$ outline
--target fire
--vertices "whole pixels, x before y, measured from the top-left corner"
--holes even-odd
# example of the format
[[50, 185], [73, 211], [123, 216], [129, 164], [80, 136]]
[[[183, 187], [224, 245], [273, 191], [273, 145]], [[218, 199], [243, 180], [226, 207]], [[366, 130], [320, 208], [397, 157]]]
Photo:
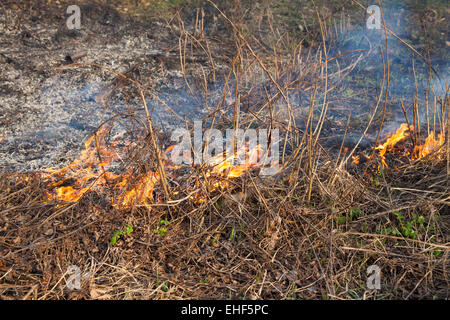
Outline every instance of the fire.
[[[154, 190], [160, 180], [160, 174], [152, 171], [138, 175], [130, 169], [120, 175], [107, 170], [112, 163], [125, 153], [117, 147], [118, 141], [112, 142], [109, 148], [106, 147], [105, 137], [107, 132], [106, 128], [101, 128], [85, 142], [80, 157], [67, 166], [60, 169], [46, 169], [44, 173], [45, 177], [49, 182], [49, 191], [44, 202], [47, 203], [53, 200], [67, 202], [77, 202], [85, 195], [91, 191], [112, 194], [111, 203], [114, 207], [121, 209], [127, 209], [135, 205], [148, 205], [154, 202]], [[192, 191], [201, 184], [205, 184], [209, 192], [230, 188], [231, 180], [239, 177], [253, 169], [258, 167], [265, 161], [257, 161], [262, 155], [262, 149], [260, 145], [250, 148], [246, 145], [233, 153], [219, 154], [208, 161], [208, 165], [196, 181], [196, 185], [192, 187]], [[386, 152], [398, 152], [397, 144], [409, 137], [415, 128], [404, 123], [386, 141], [375, 148], [382, 163], [383, 167], [388, 167], [386, 160]], [[444, 142], [444, 135], [439, 133], [436, 139], [433, 130], [426, 139], [423, 145], [416, 145], [412, 151], [404, 151], [403, 155], [408, 156], [412, 160], [424, 157], [438, 149]], [[165, 171], [171, 176], [181, 165], [171, 165], [167, 159], [168, 153], [173, 150], [174, 146], [170, 146], [166, 151], [163, 163]], [[202, 191], [197, 191], [190, 198], [197, 203], [204, 203], [207, 199], [207, 195]], [[361, 157], [352, 155], [353, 163], [359, 163]]]
[[[259, 144], [250, 150], [247, 145], [232, 154], [218, 154], [208, 161], [208, 167], [205, 173], [205, 175], [209, 192], [226, 189], [230, 187], [230, 181], [241, 176], [252, 169], [258, 167], [259, 165], [257, 161], [259, 156], [261, 155], [261, 147]], [[199, 192], [190, 197], [197, 203], [202, 203], [207, 201], [207, 197], [203, 192]]]
[[[109, 192], [114, 195], [110, 201], [113, 206], [120, 209], [127, 209], [135, 205], [148, 205], [155, 201], [153, 194], [154, 190], [160, 179], [159, 173], [153, 171], [138, 175], [129, 170], [122, 174], [118, 174], [108, 171], [111, 163], [119, 158], [119, 154], [125, 154], [117, 148], [117, 142], [113, 142], [108, 150], [105, 140], [107, 130], [103, 127], [86, 141], [80, 156], [67, 166], [60, 169], [46, 169], [44, 173], [46, 179], [50, 182], [49, 186], [50, 190], [44, 202], [47, 203], [53, 200], [64, 202], [77, 202], [86, 194], [91, 191], [96, 191], [101, 193]], [[255, 166], [261, 149], [259, 145], [250, 150], [245, 146], [233, 154], [224, 158], [222, 154], [212, 158], [207, 169], [204, 177], [207, 181], [209, 192], [229, 187], [229, 180], [241, 176]], [[164, 169], [170, 173], [182, 166], [180, 165], [174, 166], [164, 159]], [[203, 202], [207, 199], [206, 195], [199, 192], [192, 197], [198, 202]], [[171, 146], [165, 152], [166, 156], [175, 146]], [[237, 160], [241, 160], [239, 164], [235, 164]]]
[[438, 134], [438, 138], [436, 140], [435, 137], [434, 131], [431, 131], [429, 135], [426, 139], [424, 145], [419, 146], [415, 146], [415, 148], [414, 152], [416, 157], [419, 158], [425, 157], [427, 155], [438, 149], [440, 146], [444, 144], [444, 136], [442, 133]]
[[408, 129], [409, 131], [413, 130], [413, 126], [408, 127], [407, 123], [402, 123], [400, 127], [392, 136], [387, 139], [385, 143], [376, 147], [376, 150], [380, 150], [379, 153], [380, 158], [384, 167], [388, 167], [386, 162], [385, 161], [385, 155], [388, 150], [392, 150], [395, 145], [399, 142], [402, 141], [408, 137]]
[[[80, 157], [67, 166], [60, 169], [45, 169], [47, 180], [54, 181], [49, 185], [53, 192], [47, 194], [47, 198], [46, 202], [53, 200], [69, 202], [77, 202], [89, 191], [98, 191], [103, 192], [107, 189], [110, 189], [119, 196], [112, 200], [112, 205], [121, 208], [129, 208], [132, 203], [147, 204], [149, 199], [151, 200], [154, 186], [159, 179], [159, 175], [153, 172], [134, 178], [131, 172], [120, 175], [107, 171], [108, 168], [112, 161], [117, 160], [119, 153], [116, 147], [117, 142], [111, 143], [111, 150], [107, 150], [105, 141], [106, 129], [102, 127], [98, 132], [89, 138], [85, 143], [85, 147], [82, 151]], [[68, 186], [60, 186], [68, 182], [73, 182]]]
[[[381, 160], [383, 167], [388, 167], [385, 156], [388, 151], [394, 151], [394, 147], [400, 142], [406, 139], [414, 129], [414, 126], [409, 126], [405, 123], [402, 123], [395, 133], [387, 139], [385, 143], [378, 146], [374, 149], [379, 150], [378, 154]], [[438, 149], [444, 142], [444, 136], [441, 132], [436, 140], [435, 136], [434, 131], [431, 131], [429, 135], [426, 139], [424, 145], [416, 145], [414, 148], [414, 152], [406, 152], [406, 155], [410, 156], [410, 159], [413, 160], [422, 158]]]
[[[229, 156], [227, 156], [224, 160], [222, 155], [218, 155], [212, 159], [211, 164], [212, 162], [213, 166], [211, 173], [228, 178], [237, 177], [241, 176], [244, 172], [249, 170], [257, 164], [258, 156], [260, 153], [261, 147], [262, 146], [258, 145], [254, 148], [249, 151], [248, 146], [246, 146], [235, 153]], [[239, 160], [243, 159], [244, 164], [234, 165], [235, 161]]]
[[[141, 204], [148, 205], [153, 199], [153, 191], [156, 184], [159, 180], [159, 174], [154, 172], [150, 172], [150, 173], [142, 176], [137, 179], [139, 182], [129, 191], [118, 197], [117, 202], [112, 204], [122, 209], [130, 208], [134, 204]], [[129, 177], [123, 179], [120, 183], [121, 186], [125, 186], [129, 184]]]
[[70, 202], [75, 202], [79, 200], [89, 189], [89, 187], [85, 187], [79, 190], [77, 190], [70, 186], [66, 186], [68, 187], [62, 187], [56, 188], [56, 197], [60, 200], [64, 200]]

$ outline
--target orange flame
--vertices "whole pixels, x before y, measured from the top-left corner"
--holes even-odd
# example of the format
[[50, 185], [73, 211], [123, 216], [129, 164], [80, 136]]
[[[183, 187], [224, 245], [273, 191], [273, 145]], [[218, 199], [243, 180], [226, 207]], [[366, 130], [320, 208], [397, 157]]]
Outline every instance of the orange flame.
[[[410, 125], [409, 129], [407, 123], [402, 123], [400, 127], [393, 135], [388, 138], [384, 144], [381, 144], [374, 149], [379, 150], [379, 156], [384, 167], [388, 167], [385, 156], [387, 151], [393, 151], [396, 144], [404, 140], [409, 136], [409, 132], [411, 132], [414, 130], [414, 126]], [[413, 160], [422, 158], [438, 149], [444, 142], [444, 134], [438, 134], [438, 138], [436, 140], [433, 130], [429, 135], [426, 139], [424, 145], [415, 145], [413, 153], [407, 151], [407, 155], [411, 155], [411, 160]]]
[[[241, 176], [255, 167], [259, 166], [258, 161], [257, 163], [258, 158], [261, 154], [262, 149], [260, 144], [249, 150], [248, 145], [245, 145], [234, 153], [230, 155], [229, 153], [219, 154], [211, 158], [206, 161], [208, 166], [204, 172], [205, 181], [197, 180], [197, 188], [200, 183], [206, 184], [209, 192], [212, 192], [218, 190], [224, 190], [230, 186], [230, 180]], [[197, 203], [202, 203], [207, 201], [207, 195], [200, 191], [189, 197]], [[166, 168], [179, 168], [172, 166], [166, 165]], [[167, 149], [166, 153], [173, 149], [172, 146]], [[235, 164], [237, 162], [240, 164]]]
[[408, 127], [407, 123], [402, 123], [400, 127], [392, 136], [387, 139], [385, 143], [376, 147], [377, 150], [380, 150], [379, 153], [380, 158], [384, 167], [388, 167], [386, 162], [385, 161], [385, 155], [388, 150], [392, 150], [393, 147], [399, 142], [405, 139], [409, 136], [408, 135], [407, 130], [413, 130], [413, 126]]
[[[93, 190], [98, 191], [103, 191], [108, 187], [114, 189], [118, 197], [112, 200], [112, 205], [122, 208], [129, 208], [132, 203], [139, 203], [148, 204], [147, 199], [152, 199], [152, 194], [155, 183], [159, 180], [159, 175], [155, 173], [151, 172], [146, 176], [142, 176], [137, 179], [133, 179], [130, 172], [124, 175], [118, 175], [106, 170], [112, 161], [118, 159], [118, 153], [116, 147], [109, 151], [105, 146], [105, 138], [106, 130], [102, 127], [99, 131], [88, 139], [85, 143], [85, 148], [81, 153], [80, 157], [67, 166], [60, 169], [54, 169], [50, 168], [45, 170], [48, 175], [47, 180], [57, 180], [48, 186], [55, 189], [49, 194], [45, 202], [53, 200], [71, 202], [77, 202], [89, 191]], [[64, 182], [74, 180], [71, 186], [61, 186]], [[133, 184], [131, 180], [138, 181], [131, 190], [127, 190], [129, 186]], [[115, 147], [118, 142], [114, 142], [110, 145]], [[97, 135], [97, 144], [93, 143]]]
[[438, 138], [436, 140], [435, 137], [434, 131], [431, 131], [429, 135], [426, 139], [424, 144], [423, 145], [415, 146], [415, 150], [414, 151], [416, 158], [422, 158], [438, 149], [440, 146], [444, 144], [444, 136], [442, 133], [438, 134]]
[[[120, 207], [118, 208], [125, 209], [130, 208], [134, 204], [142, 204], [146, 205], [151, 204], [148, 202], [153, 200], [153, 192], [155, 185], [159, 180], [159, 173], [151, 172], [146, 175], [141, 176], [136, 180], [140, 181], [131, 190], [126, 192], [118, 197], [117, 201], [113, 202], [113, 206]], [[126, 177], [118, 184], [115, 186], [126, 187], [129, 183], [130, 176]]]
[[[106, 130], [103, 127], [86, 141], [80, 156], [67, 166], [60, 169], [54, 169], [50, 168], [45, 170], [47, 180], [52, 182], [48, 185], [52, 190], [47, 193], [47, 199], [43, 200], [46, 204], [52, 200], [70, 202], [77, 202], [87, 193], [91, 191], [103, 192], [110, 190], [115, 195], [111, 201], [113, 206], [120, 209], [127, 209], [135, 205], [150, 205], [153, 201], [153, 191], [160, 178], [159, 174], [155, 172], [149, 172], [137, 176], [130, 170], [122, 174], [115, 174], [107, 170], [110, 164], [117, 159], [120, 153], [116, 147], [117, 142], [112, 143], [112, 150], [107, 150], [105, 140]], [[210, 161], [211, 167], [205, 172], [210, 186], [209, 191], [226, 188], [230, 185], [229, 179], [237, 178], [252, 168], [255, 164], [260, 151], [259, 145], [251, 151], [245, 147], [225, 159], [220, 154]], [[199, 193], [192, 197], [200, 202], [207, 200], [206, 195]], [[173, 166], [164, 161], [165, 170], [177, 170], [181, 165]], [[235, 160], [245, 158], [244, 164], [234, 165]], [[175, 147], [171, 145], [166, 151], [166, 155]]]

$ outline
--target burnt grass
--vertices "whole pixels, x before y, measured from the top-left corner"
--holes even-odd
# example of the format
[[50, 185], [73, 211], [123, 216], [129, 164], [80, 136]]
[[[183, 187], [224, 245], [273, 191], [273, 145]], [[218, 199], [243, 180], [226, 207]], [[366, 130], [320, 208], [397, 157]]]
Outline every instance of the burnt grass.
[[[113, 1], [107, 6], [85, 1], [79, 6], [86, 14], [81, 31], [66, 29], [65, 1], [51, 5], [41, 2], [2, 1], [1, 5], [0, 102], [0, 299], [447, 299], [449, 295], [448, 270], [449, 240], [449, 185], [450, 163], [448, 90], [443, 93], [424, 91], [430, 78], [427, 60], [437, 71], [447, 62], [445, 56], [430, 54], [445, 51], [440, 38], [442, 5], [438, 0], [426, 8], [410, 7], [407, 18], [422, 16], [423, 34], [409, 34], [393, 27], [408, 43], [423, 39], [422, 59], [388, 35], [391, 51], [386, 54], [384, 32], [366, 37], [371, 46], [364, 44], [357, 32], [365, 12], [351, 1], [341, 5], [319, 0], [320, 15], [310, 3], [297, 13], [294, 2], [239, 1], [219, 3], [217, 9], [209, 2], [197, 1], [167, 2], [153, 1], [147, 6], [129, 1]], [[129, 169], [137, 176], [162, 169], [157, 156], [171, 144], [170, 131], [179, 126], [191, 128], [194, 119], [223, 130], [233, 128], [238, 121], [241, 128], [279, 128], [281, 170], [273, 176], [262, 177], [256, 168], [230, 180], [227, 189], [213, 190], [204, 177], [205, 167], [186, 167], [167, 171], [167, 178], [156, 183], [151, 204], [122, 209], [110, 205], [115, 193], [112, 186], [86, 193], [78, 202], [47, 201], [49, 193], [55, 192], [43, 171], [48, 167], [64, 167], [78, 157], [84, 141], [104, 123], [113, 141], [121, 140], [127, 154], [110, 169], [117, 174]], [[405, 140], [387, 155], [388, 168], [383, 167], [373, 148], [406, 120], [415, 126], [414, 140]], [[413, 160], [402, 154], [423, 142], [430, 129], [445, 134], [444, 145], [424, 158]], [[373, 264], [381, 269], [381, 289], [367, 288], [367, 268]], [[82, 276], [79, 290], [70, 289], [70, 266], [78, 266]], [[391, 90], [385, 100], [387, 70], [382, 66], [391, 54]], [[199, 203], [191, 197], [193, 190], [206, 199]], [[73, 185], [73, 179], [66, 175], [62, 185]], [[141, 93], [152, 115], [148, 120]], [[360, 155], [360, 164], [352, 163], [352, 155]], [[414, 71], [409, 57], [415, 56]]]

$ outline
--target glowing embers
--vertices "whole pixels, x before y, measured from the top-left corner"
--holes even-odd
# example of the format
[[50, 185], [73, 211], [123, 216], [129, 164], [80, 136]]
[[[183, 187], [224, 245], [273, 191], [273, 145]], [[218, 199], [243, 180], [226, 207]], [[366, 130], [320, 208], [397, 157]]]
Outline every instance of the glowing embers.
[[[411, 125], [408, 129], [408, 124], [402, 123], [395, 133], [387, 139], [385, 143], [381, 144], [374, 149], [379, 150], [378, 154], [383, 166], [384, 167], [388, 167], [386, 160], [386, 153], [388, 152], [400, 155], [399, 150], [395, 148], [398, 143], [407, 139], [414, 130], [414, 127]], [[444, 134], [438, 134], [437, 140], [435, 137], [434, 131], [431, 131], [425, 141], [424, 145], [415, 145], [413, 149], [405, 150], [403, 151], [403, 155], [408, 157], [412, 160], [418, 159], [424, 157], [433, 152], [437, 150], [444, 142]], [[440, 157], [437, 154], [436, 157]]]

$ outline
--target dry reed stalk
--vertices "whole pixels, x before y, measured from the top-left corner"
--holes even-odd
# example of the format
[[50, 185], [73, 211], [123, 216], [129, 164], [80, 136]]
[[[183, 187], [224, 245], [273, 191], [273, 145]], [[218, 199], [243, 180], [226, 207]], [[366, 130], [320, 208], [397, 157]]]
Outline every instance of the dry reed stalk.
[[[413, 147], [415, 147], [417, 142], [417, 137], [412, 135], [410, 129], [410, 124], [408, 118], [407, 113], [404, 107], [403, 102], [402, 100], [400, 104], [404, 114], [405, 120], [408, 126], [409, 136], [410, 139], [412, 144], [413, 144]], [[416, 124], [414, 120], [414, 128], [416, 128]], [[415, 130], [414, 131], [415, 133]]]

